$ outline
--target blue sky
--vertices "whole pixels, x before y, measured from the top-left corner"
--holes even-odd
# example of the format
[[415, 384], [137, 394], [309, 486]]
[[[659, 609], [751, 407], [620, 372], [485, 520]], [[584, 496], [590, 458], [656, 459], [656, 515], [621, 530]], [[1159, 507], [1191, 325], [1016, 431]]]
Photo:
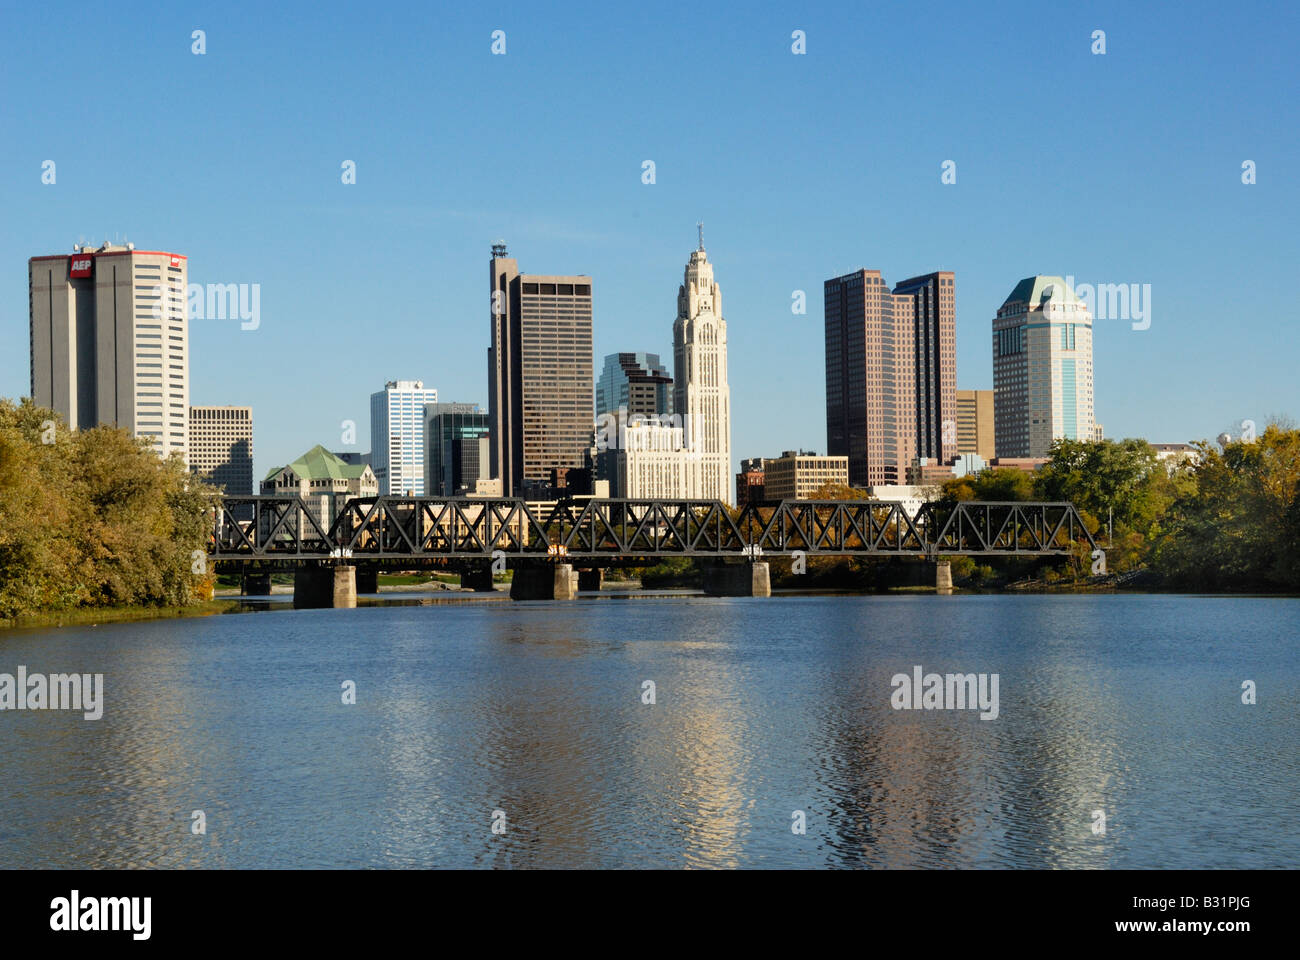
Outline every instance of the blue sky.
[[[0, 54], [0, 396], [20, 397], [29, 389], [26, 259], [116, 237], [189, 256], [191, 282], [260, 283], [261, 327], [244, 332], [236, 319], [192, 324], [191, 401], [252, 405], [258, 477], [318, 442], [340, 449], [341, 420], [358, 422], [358, 449], [369, 450], [368, 395], [390, 379], [420, 378], [445, 400], [486, 402], [489, 245], [503, 238], [525, 272], [593, 275], [596, 355], [642, 349], [669, 357], [677, 288], [701, 219], [729, 325], [734, 458], [825, 446], [821, 281], [859, 267], [880, 268], [889, 282], [940, 268], [956, 271], [959, 387], [991, 388], [990, 318], [1018, 280], [1035, 273], [1069, 274], [1085, 282], [1151, 284], [1151, 328], [1098, 320], [1094, 345], [1096, 412], [1108, 435], [1179, 441], [1213, 436], [1245, 418], [1300, 417], [1295, 306], [1298, 124], [1295, 10], [1248, 4], [793, 4], [349, 5], [328, 3], [286, 5], [9, 5]], [[792, 290], [808, 292], [807, 315], [791, 314]], [[357, 184], [340, 183], [342, 161], [356, 161]], [[1091, 54], [1092, 30], [1106, 31], [1106, 55]], [[206, 54], [191, 54], [192, 30], [206, 30]], [[506, 31], [506, 55], [491, 55], [491, 33]], [[807, 54], [791, 54], [793, 30], [806, 31]], [[1258, 183], [1241, 184], [1242, 161], [1255, 161]], [[41, 184], [44, 160], [57, 162], [57, 183]], [[957, 183], [940, 183], [943, 161], [957, 163]], [[656, 162], [656, 184], [641, 183], [642, 161]]]

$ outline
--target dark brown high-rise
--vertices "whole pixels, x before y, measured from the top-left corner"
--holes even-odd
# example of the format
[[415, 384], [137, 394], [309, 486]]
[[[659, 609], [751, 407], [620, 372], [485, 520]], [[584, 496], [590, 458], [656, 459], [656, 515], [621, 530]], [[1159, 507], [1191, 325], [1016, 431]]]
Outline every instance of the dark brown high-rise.
[[908, 467], [918, 456], [945, 463], [957, 453], [956, 408], [954, 273], [941, 271], [903, 281], [891, 291], [877, 270], [862, 270], [824, 282], [828, 455], [848, 456], [851, 485], [906, 484]]
[[915, 454], [913, 297], [893, 294], [877, 270], [862, 270], [824, 282], [826, 387], [828, 456], [848, 456], [849, 483], [859, 487], [906, 482], [906, 467]]
[[940, 271], [905, 280], [894, 287], [894, 294], [910, 296], [913, 301], [914, 333], [914, 372], [916, 456], [947, 464], [957, 454], [955, 344], [955, 292], [953, 271]]
[[519, 274], [516, 260], [508, 256], [504, 245], [493, 245], [490, 266], [491, 343], [488, 350], [490, 450], [493, 476], [501, 479], [505, 496], [524, 496], [548, 482], [553, 470], [582, 467], [593, 436], [592, 282], [590, 275], [548, 276]]
[[826, 436], [828, 455], [849, 458], [849, 483], [857, 487], [907, 483], [907, 466], [920, 456], [945, 462], [957, 455], [957, 359], [954, 341], [953, 273], [946, 270], [903, 281], [891, 291], [878, 271], [860, 271], [826, 281]]

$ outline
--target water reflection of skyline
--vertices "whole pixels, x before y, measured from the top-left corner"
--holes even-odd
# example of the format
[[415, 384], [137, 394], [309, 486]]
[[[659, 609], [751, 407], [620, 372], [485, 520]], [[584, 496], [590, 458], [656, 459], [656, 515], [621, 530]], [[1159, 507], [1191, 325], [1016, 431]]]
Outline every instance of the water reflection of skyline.
[[[979, 596], [941, 603], [925, 598], [779, 598], [755, 603], [704, 600], [279, 613], [12, 635], [0, 650], [0, 668], [106, 673], [106, 717], [96, 724], [50, 715], [1, 715], [0, 851], [11, 864], [56, 866], [917, 867], [1283, 865], [1298, 853], [1284, 826], [1297, 814], [1295, 750], [1286, 751], [1284, 704], [1300, 699], [1300, 678], [1282, 637], [1296, 601], [1260, 599], [1255, 624], [1241, 612], [1256, 601], [1200, 602], [1195, 622], [1167, 616], [1170, 598], [1149, 598], [1158, 616], [1084, 597], [1057, 604]], [[1002, 678], [1000, 719], [981, 722], [976, 712], [891, 710], [889, 677], [918, 663], [928, 672], [998, 672]], [[1231, 677], [1245, 655], [1276, 701], [1240, 718]], [[209, 836], [189, 835], [191, 809], [206, 810]], [[358, 706], [340, 705], [340, 680], [358, 681]], [[501, 807], [510, 817], [505, 837], [491, 835], [491, 813]], [[806, 810], [808, 836], [790, 834], [791, 810]], [[1092, 835], [1090, 813], [1107, 811], [1108, 836]], [[658, 704], [640, 704], [640, 683], [655, 679]], [[1219, 639], [1230, 623], [1238, 647], [1224, 653]]]

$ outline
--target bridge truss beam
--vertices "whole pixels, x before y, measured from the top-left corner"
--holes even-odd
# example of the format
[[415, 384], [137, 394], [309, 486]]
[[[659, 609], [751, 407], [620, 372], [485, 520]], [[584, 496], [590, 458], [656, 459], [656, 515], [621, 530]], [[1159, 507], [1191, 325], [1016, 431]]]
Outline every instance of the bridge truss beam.
[[535, 516], [523, 500], [384, 496], [351, 499], [326, 528], [304, 499], [294, 496], [225, 497], [215, 510], [209, 553], [216, 560], [237, 562], [361, 560], [394, 561], [546, 558], [603, 565], [669, 556], [753, 559], [802, 553], [809, 556], [877, 556], [1002, 555], [1065, 556], [1087, 544], [1089, 551], [1097, 546], [1072, 503], [1000, 502], [926, 503], [912, 516], [899, 501], [785, 501], [749, 504], [734, 510], [715, 500], [562, 500], [548, 506], [543, 516]]

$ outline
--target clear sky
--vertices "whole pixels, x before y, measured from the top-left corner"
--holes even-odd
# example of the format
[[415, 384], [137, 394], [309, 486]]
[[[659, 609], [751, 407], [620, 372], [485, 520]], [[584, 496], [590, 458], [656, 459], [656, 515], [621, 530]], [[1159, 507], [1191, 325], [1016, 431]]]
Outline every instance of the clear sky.
[[[192, 324], [191, 402], [252, 405], [257, 478], [318, 442], [341, 449], [341, 420], [358, 422], [357, 450], [369, 450], [368, 395], [391, 379], [421, 379], [445, 400], [486, 403], [489, 245], [503, 238], [525, 272], [593, 275], [596, 359], [618, 350], [670, 353], [677, 289], [701, 219], [728, 321], [735, 459], [800, 447], [825, 452], [822, 280], [860, 267], [879, 268], [889, 283], [936, 269], [955, 270], [959, 387], [992, 387], [991, 317], [1019, 279], [1037, 273], [1072, 275], [1082, 282], [1150, 284], [1150, 329], [1100, 319], [1095, 326], [1096, 411], [1108, 434], [1169, 442], [1211, 437], [1241, 420], [1300, 415], [1297, 319], [1297, 12], [1286, 4], [987, 3], [319, 4], [6, 4], [0, 46], [0, 396], [28, 393], [27, 258], [109, 238], [188, 255], [191, 282], [260, 284], [261, 327], [245, 332], [236, 319]], [[492, 31], [506, 31], [506, 55], [492, 55]], [[807, 291], [807, 314], [791, 313], [794, 290]], [[206, 31], [206, 54], [192, 54], [192, 30]], [[806, 32], [806, 55], [792, 54], [792, 31]], [[1243, 161], [1255, 161], [1257, 184], [1242, 184]], [[341, 183], [343, 161], [356, 162], [356, 184]], [[956, 184], [940, 183], [945, 160], [956, 162]], [[642, 184], [642, 161], [655, 161], [656, 183]], [[56, 161], [56, 183], [42, 184], [43, 161]], [[1091, 53], [1095, 29], [1105, 30], [1106, 54]]]

